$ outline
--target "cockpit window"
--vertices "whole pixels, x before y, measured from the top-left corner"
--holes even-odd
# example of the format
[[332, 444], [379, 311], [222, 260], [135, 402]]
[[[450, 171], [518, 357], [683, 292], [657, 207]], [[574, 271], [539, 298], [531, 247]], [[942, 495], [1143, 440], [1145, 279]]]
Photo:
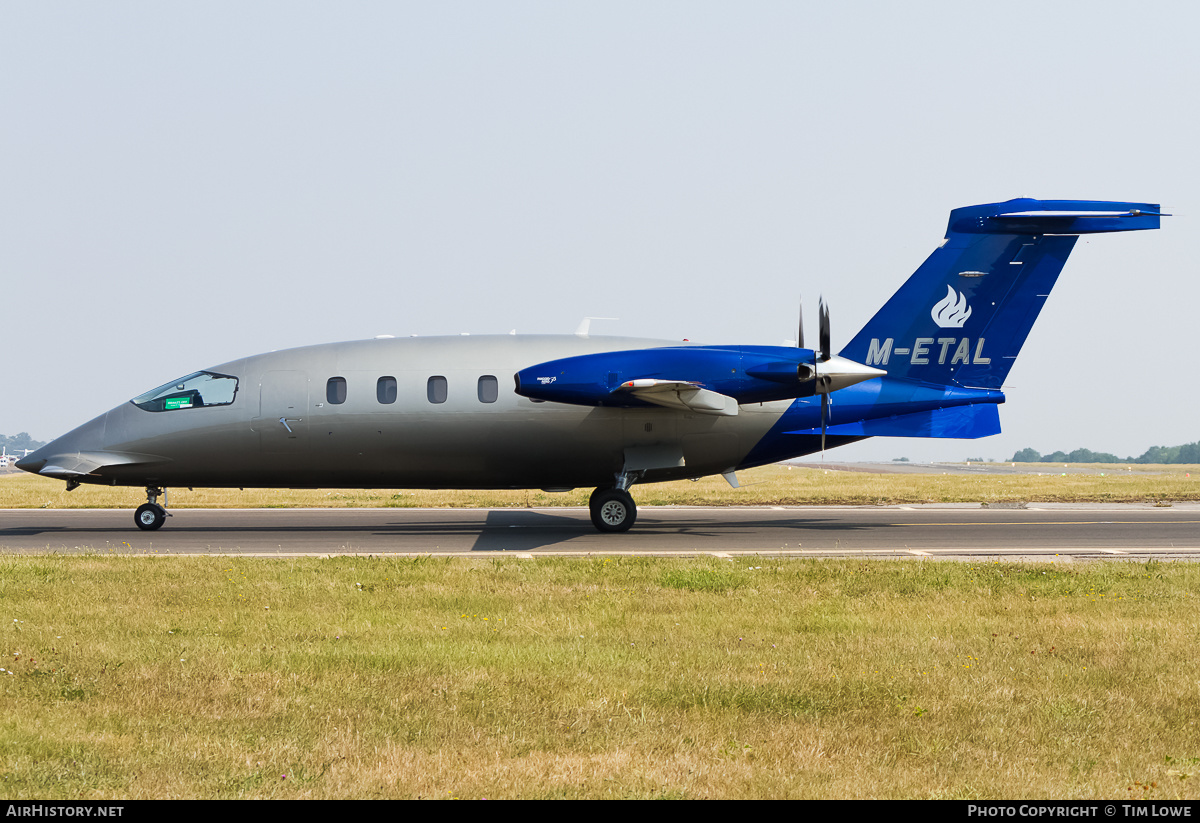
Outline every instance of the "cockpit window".
[[133, 404], [145, 410], [155, 412], [233, 404], [238, 387], [238, 379], [232, 376], [209, 372], [198, 372], [163, 385], [132, 399]]

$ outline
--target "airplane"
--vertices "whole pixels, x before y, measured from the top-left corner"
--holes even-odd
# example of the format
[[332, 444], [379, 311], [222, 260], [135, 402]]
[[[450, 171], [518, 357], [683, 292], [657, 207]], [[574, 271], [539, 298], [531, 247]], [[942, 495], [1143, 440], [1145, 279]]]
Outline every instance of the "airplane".
[[134, 513], [137, 528], [154, 531], [166, 522], [166, 487], [539, 489], [559, 491], [591, 487], [590, 518], [599, 532], [626, 532], [636, 521], [632, 485], [721, 474], [735, 487], [737, 471], [814, 453], [870, 437], [978, 438], [998, 433], [1002, 384], [1080, 234], [1159, 229], [1161, 212], [1157, 203], [1019, 199], [952, 210], [944, 241], [837, 356], [831, 352], [829, 312], [821, 301], [818, 348], [804, 348], [802, 319], [796, 346], [708, 345], [587, 334], [380, 338], [302, 347], [248, 357], [194, 372], [139, 395], [20, 459], [17, 468], [66, 481], [68, 491], [84, 483], [146, 487], [147, 501]]

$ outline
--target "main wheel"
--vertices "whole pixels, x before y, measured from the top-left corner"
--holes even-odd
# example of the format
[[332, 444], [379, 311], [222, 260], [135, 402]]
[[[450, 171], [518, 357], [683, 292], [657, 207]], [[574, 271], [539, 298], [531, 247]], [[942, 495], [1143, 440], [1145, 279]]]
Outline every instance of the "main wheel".
[[164, 524], [166, 517], [166, 513], [164, 509], [156, 504], [146, 503], [138, 507], [135, 514], [135, 522], [139, 529], [149, 531], [157, 530]]
[[628, 492], [613, 488], [598, 490], [592, 496], [590, 503], [590, 511], [593, 524], [600, 532], [623, 532], [629, 530], [636, 520], [636, 505]]

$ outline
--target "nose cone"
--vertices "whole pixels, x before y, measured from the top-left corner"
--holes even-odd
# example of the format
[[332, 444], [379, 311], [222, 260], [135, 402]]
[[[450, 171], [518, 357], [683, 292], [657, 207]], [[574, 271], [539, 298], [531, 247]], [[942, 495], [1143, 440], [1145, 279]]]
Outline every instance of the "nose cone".
[[92, 455], [103, 450], [107, 413], [77, 428], [19, 460], [14, 466], [28, 472], [57, 477], [71, 477], [86, 473], [104, 463], [95, 459]]
[[41, 448], [22, 458], [13, 464], [17, 468], [21, 469], [28, 472], [36, 473], [41, 467], [45, 463], [44, 459], [38, 458], [42, 450]]
[[822, 386], [818, 391], [824, 393], [839, 390], [863, 381], [886, 375], [886, 371], [861, 364], [839, 356], [835, 356], [826, 361], [819, 361], [817, 367], [819, 382]]

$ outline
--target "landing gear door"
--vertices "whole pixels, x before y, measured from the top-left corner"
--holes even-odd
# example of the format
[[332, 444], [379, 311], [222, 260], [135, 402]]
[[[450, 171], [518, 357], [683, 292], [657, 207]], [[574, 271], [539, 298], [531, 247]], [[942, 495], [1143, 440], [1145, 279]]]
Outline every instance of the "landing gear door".
[[260, 407], [258, 416], [252, 421], [253, 429], [258, 432], [262, 451], [268, 453], [295, 453], [307, 448], [308, 416], [308, 380], [306, 371], [269, 371], [263, 375], [260, 385]]
[[622, 415], [624, 450], [624, 470], [643, 472], [658, 469], [672, 469], [684, 466], [684, 455], [677, 435], [676, 412], [653, 410], [640, 414], [638, 410], [626, 410]]

